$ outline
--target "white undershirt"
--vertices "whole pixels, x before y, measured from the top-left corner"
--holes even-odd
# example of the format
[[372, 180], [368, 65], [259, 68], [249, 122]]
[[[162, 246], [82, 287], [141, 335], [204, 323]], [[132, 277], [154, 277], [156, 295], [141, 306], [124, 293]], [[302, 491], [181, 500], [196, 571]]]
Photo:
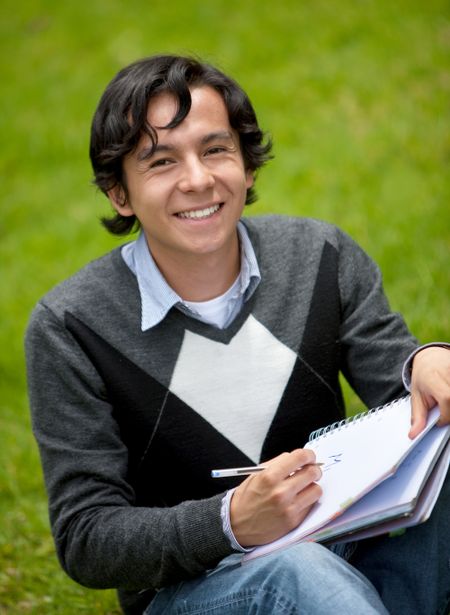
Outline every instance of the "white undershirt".
[[228, 321], [231, 313], [239, 310], [243, 302], [243, 295], [241, 292], [241, 276], [240, 273], [230, 288], [223, 294], [210, 300], [200, 302], [182, 301], [188, 308], [200, 316], [202, 321], [216, 326], [219, 328], [224, 328]]

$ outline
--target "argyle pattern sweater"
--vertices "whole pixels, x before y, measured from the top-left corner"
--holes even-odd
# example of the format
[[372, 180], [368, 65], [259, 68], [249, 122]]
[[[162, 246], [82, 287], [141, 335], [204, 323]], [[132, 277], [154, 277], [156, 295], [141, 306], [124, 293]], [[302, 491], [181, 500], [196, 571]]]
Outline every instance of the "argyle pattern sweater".
[[138, 283], [117, 249], [90, 264], [47, 294], [34, 308], [26, 338], [29, 391], [34, 431], [39, 445], [49, 499], [50, 519], [58, 555], [66, 572], [81, 584], [96, 588], [117, 587], [126, 613], [141, 612], [154, 589], [197, 575], [216, 564], [232, 551], [221, 526], [220, 505], [225, 490], [239, 483], [238, 479], [212, 480], [211, 468], [254, 464], [303, 445], [312, 431], [345, 416], [338, 376], [341, 371], [365, 403], [372, 408], [402, 394], [401, 371], [404, 360], [417, 345], [400, 316], [390, 311], [377, 266], [349, 237], [335, 227], [317, 220], [273, 216], [244, 219], [261, 271], [261, 283], [233, 322], [223, 331], [194, 319], [174, 307], [161, 323], [143, 333]]

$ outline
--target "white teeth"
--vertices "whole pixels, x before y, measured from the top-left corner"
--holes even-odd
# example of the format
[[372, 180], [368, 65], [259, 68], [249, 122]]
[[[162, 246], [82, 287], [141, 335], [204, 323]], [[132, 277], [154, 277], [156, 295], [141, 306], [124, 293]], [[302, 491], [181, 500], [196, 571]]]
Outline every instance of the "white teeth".
[[217, 204], [201, 210], [196, 210], [178, 213], [177, 215], [182, 218], [191, 219], [199, 219], [207, 217], [219, 210], [220, 206], [221, 205]]

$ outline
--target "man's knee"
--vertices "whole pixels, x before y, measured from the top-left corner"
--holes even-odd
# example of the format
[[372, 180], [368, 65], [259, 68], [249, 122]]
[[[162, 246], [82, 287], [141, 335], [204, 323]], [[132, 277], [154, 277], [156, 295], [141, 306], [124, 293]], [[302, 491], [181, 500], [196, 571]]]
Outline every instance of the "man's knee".
[[254, 579], [262, 588], [274, 587], [282, 591], [283, 586], [289, 587], [289, 593], [296, 587], [297, 594], [312, 598], [316, 592], [320, 593], [323, 591], [320, 587], [322, 581], [328, 583], [331, 575], [336, 575], [341, 566], [349, 566], [326, 548], [316, 543], [300, 543], [245, 564], [247, 576]]
[[277, 591], [282, 596], [289, 596], [289, 603], [303, 607], [298, 612], [324, 614], [339, 610], [349, 613], [387, 613], [374, 587], [361, 573], [343, 559], [320, 544], [307, 542], [298, 544], [249, 563], [245, 567], [254, 565], [253, 582], [258, 581], [261, 590]]
[[314, 575], [323, 576], [324, 570], [330, 567], [334, 568], [335, 564], [341, 559], [332, 553], [325, 547], [317, 543], [309, 542], [295, 544], [288, 548], [273, 553], [252, 562], [267, 570], [267, 575], [278, 574], [293, 574], [297, 578], [301, 578], [306, 574], [314, 573]]

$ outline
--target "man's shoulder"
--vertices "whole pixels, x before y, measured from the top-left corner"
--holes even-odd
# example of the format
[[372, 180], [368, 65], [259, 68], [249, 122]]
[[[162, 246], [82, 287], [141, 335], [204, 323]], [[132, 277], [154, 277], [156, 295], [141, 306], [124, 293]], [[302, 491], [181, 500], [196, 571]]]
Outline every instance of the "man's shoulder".
[[342, 232], [339, 228], [332, 224], [321, 220], [307, 217], [300, 217], [280, 215], [266, 215], [245, 218], [242, 220], [258, 253], [275, 250], [279, 254], [281, 249], [285, 255], [293, 251], [305, 254], [322, 251], [324, 243], [329, 243], [338, 249]]
[[263, 215], [243, 218], [243, 222], [250, 231], [268, 237], [308, 235], [312, 233], [314, 236], [332, 239], [336, 234], [339, 229], [333, 224], [318, 219], [307, 217], [272, 214], [273, 215]]
[[56, 285], [41, 298], [39, 305], [47, 308], [54, 313], [57, 317], [61, 317], [66, 311], [76, 312], [80, 310], [99, 309], [105, 300], [110, 300], [112, 295], [125, 287], [133, 284], [134, 276], [128, 268], [121, 256], [121, 248], [119, 247], [104, 255], [91, 261], [75, 273]]

